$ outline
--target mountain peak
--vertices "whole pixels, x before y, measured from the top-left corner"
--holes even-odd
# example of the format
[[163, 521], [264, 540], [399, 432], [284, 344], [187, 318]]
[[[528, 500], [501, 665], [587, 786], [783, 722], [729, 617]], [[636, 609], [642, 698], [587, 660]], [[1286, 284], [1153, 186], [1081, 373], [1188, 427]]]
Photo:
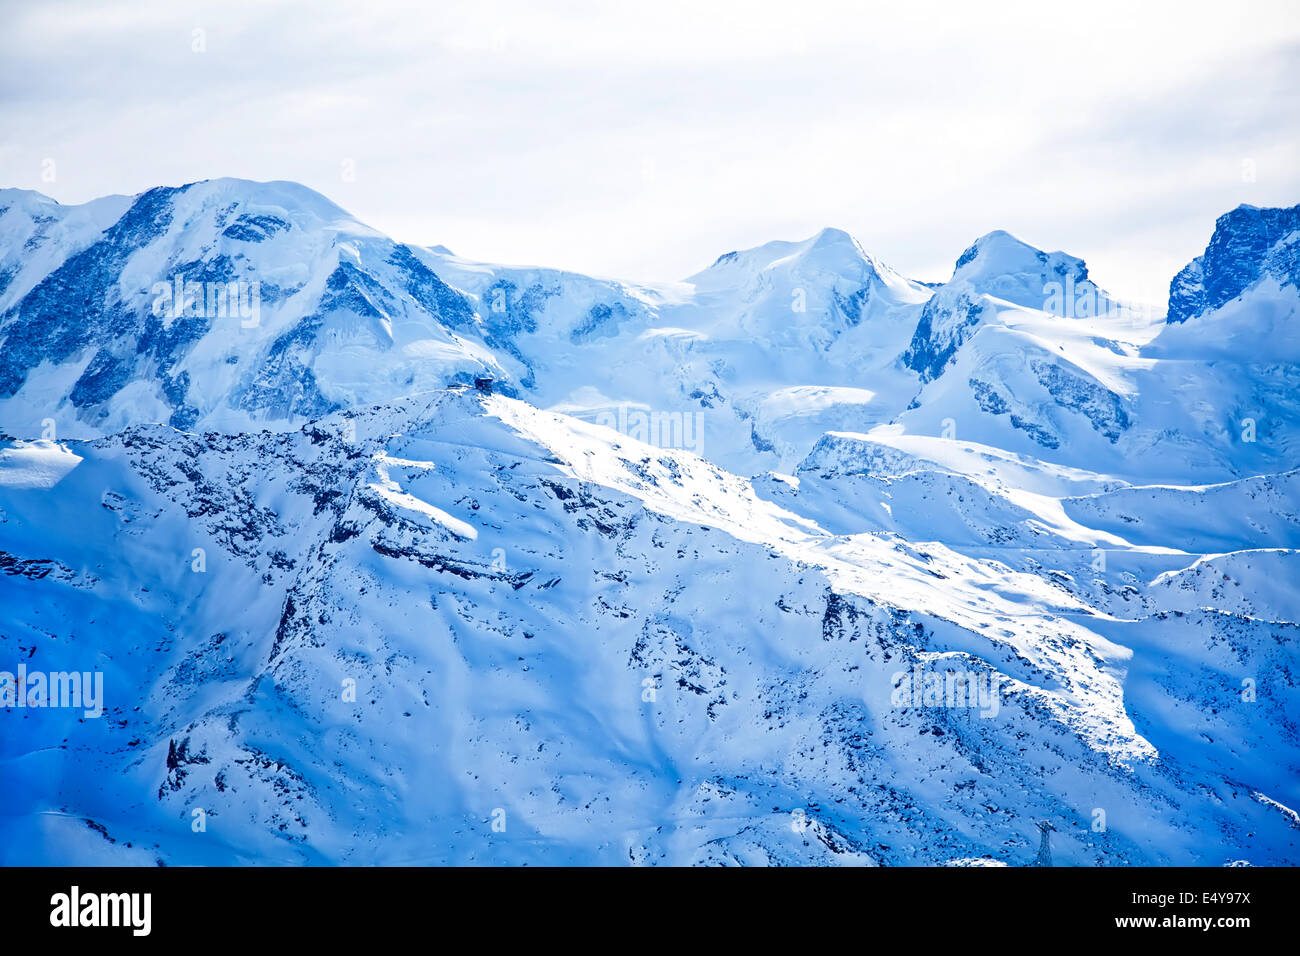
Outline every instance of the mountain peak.
[[14, 187], [0, 188], [0, 205], [8, 206], [17, 202], [60, 205], [56, 200], [36, 190]]
[[1081, 287], [1086, 282], [1092, 289], [1085, 261], [1060, 251], [1050, 253], [1026, 243], [1005, 230], [994, 230], [976, 239], [957, 260], [949, 286], [970, 288], [977, 292], [1036, 309], [1043, 308], [1053, 284]]
[[834, 275], [864, 284], [873, 280], [883, 280], [890, 285], [908, 282], [889, 267], [864, 250], [854, 237], [842, 229], [826, 227], [806, 239], [798, 241], [776, 240], [748, 249], [729, 252], [721, 256], [708, 268], [685, 279], [701, 291], [743, 287], [757, 280], [760, 275], [781, 272], [792, 278]]
[[1063, 274], [1069, 272], [1079, 281], [1087, 279], [1087, 268], [1083, 260], [1059, 251], [1050, 253], [1029, 244], [1004, 230], [994, 230], [978, 238], [964, 251], [955, 264], [953, 278], [974, 278], [982, 276], [1039, 274], [1045, 271]]
[[1214, 232], [1204, 253], [1186, 266], [1171, 281], [1167, 323], [1180, 323], [1220, 307], [1266, 276], [1271, 276], [1284, 286], [1300, 287], [1300, 205], [1287, 208], [1271, 208], [1242, 204], [1217, 218]]
[[825, 227], [807, 239], [794, 241], [784, 240], [775, 240], [747, 249], [731, 251], [718, 257], [711, 266], [696, 275], [700, 276], [720, 268], [734, 268], [742, 264], [766, 267], [788, 259], [804, 256], [815, 250], [827, 251], [832, 250], [849, 251], [858, 258], [868, 257], [854, 238], [844, 230], [832, 227]]
[[824, 227], [810, 239], [814, 247], [831, 247], [843, 245], [847, 245], [865, 255], [865, 252], [855, 238], [847, 231], [834, 227]]
[[298, 182], [281, 180], [259, 181], [228, 177], [222, 177], [194, 182], [169, 190], [175, 198], [187, 197], [205, 207], [226, 206], [234, 202], [249, 208], [258, 207], [282, 210], [288, 219], [321, 223], [356, 223], [355, 217], [322, 194]]

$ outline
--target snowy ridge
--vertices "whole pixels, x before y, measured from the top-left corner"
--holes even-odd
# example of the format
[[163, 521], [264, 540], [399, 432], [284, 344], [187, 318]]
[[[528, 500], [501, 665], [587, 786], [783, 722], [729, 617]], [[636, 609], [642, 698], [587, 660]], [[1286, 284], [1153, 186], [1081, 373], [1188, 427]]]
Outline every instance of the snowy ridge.
[[[1295, 466], [1296, 280], [1291, 210], [1238, 210], [1221, 220], [1205, 259], [1210, 271], [1206, 311], [1179, 304], [1175, 322], [1112, 300], [1074, 255], [1042, 252], [1002, 231], [982, 236], [958, 259], [951, 280], [935, 288], [904, 278], [840, 230], [727, 254], [684, 282], [645, 286], [540, 268], [496, 266], [394, 242], [357, 222], [326, 199], [295, 184], [216, 180], [66, 208], [31, 192], [7, 191], [0, 219], [5, 286], [0, 289], [0, 414], [11, 434], [94, 437], [140, 421], [166, 421], [182, 429], [294, 428], [324, 413], [492, 375], [505, 393], [592, 420], [626, 407], [697, 418], [708, 441], [689, 446], [736, 474], [794, 469], [825, 431], [865, 432], [892, 423], [918, 434], [956, 436], [1068, 466], [1089, 468], [1138, 481], [1218, 481]], [[178, 279], [204, 284], [238, 283], [259, 289], [258, 317], [210, 315], [176, 300], [180, 315], [159, 317], [157, 287]], [[1252, 346], [1259, 335], [1275, 345], [1266, 356]]]
[[[1189, 777], [1176, 748], [1158, 751], [1139, 728], [1151, 719], [1122, 688], [1138, 662], [1127, 628], [1037, 578], [933, 544], [920, 549], [893, 535], [836, 535], [687, 452], [665, 451], [507, 399], [453, 391], [325, 419], [296, 433], [200, 438], [153, 426], [66, 447], [19, 444], [10, 456], [76, 457], [52, 490], [0, 477], [4, 552], [68, 572], [0, 578], [7, 604], [21, 592], [40, 625], [16, 636], [50, 668], [68, 664], [85, 621], [104, 623], [99, 658], [113, 685], [148, 688], [140, 710], [119, 705], [87, 730], [28, 712], [21, 736], [6, 735], [3, 760], [16, 779], [5, 818], [6, 853], [84, 854], [84, 817], [96, 821], [94, 858], [127, 862], [215, 862], [250, 858], [310, 862], [937, 862], [974, 856], [1012, 862], [1029, 851], [1031, 815], [1076, 819], [1079, 831], [1056, 851], [1072, 862], [1172, 862], [1201, 859], [1247, 829], [1258, 861], [1286, 859], [1296, 834], [1260, 801], [1207, 799], [1207, 770]], [[998, 716], [891, 705], [891, 676], [914, 667], [979, 669], [1002, 682]], [[1295, 694], [1275, 682], [1257, 710], [1222, 708], [1214, 725], [1246, 742], [1285, 726]], [[1222, 788], [1248, 786], [1286, 804], [1285, 776], [1230, 760], [1214, 767]], [[57, 798], [74, 816], [47, 815], [42, 780], [66, 762], [96, 769], [66, 780]], [[1088, 832], [1079, 795], [1126, 811], [1104, 836]], [[220, 807], [218, 840], [189, 834], [189, 806]], [[1245, 651], [1265, 676], [1285, 663], [1259, 644], [1269, 625], [1256, 624]], [[526, 839], [485, 840], [494, 808], [501, 808]], [[793, 810], [804, 809], [817, 826], [790, 840]], [[1293, 768], [1297, 738], [1284, 736], [1271, 752]], [[1167, 800], [1192, 809], [1183, 822], [1154, 812]], [[96, 515], [63, 535], [56, 513]], [[194, 544], [208, 547], [206, 573], [189, 570]], [[350, 676], [361, 690], [356, 702], [341, 702], [337, 690]], [[1152, 663], [1168, 638], [1143, 638]], [[647, 677], [658, 690], [651, 707], [641, 697]]]

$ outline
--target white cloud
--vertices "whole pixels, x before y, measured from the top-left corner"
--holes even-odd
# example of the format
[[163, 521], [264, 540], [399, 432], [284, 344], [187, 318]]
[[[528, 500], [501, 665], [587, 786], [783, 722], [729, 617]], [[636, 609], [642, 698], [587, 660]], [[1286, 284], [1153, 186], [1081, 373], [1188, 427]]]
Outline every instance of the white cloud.
[[[1300, 200], [1300, 131], [1296, 130], [1300, 16], [1293, 2], [1024, 4], [697, 3], [316, 3], [308, 7], [261, 3], [85, 2], [12, 9], [0, 47], [0, 179], [69, 201], [222, 175], [302, 181], [398, 239], [447, 245], [465, 255], [646, 279], [688, 275], [729, 249], [840, 225], [900, 269], [929, 279], [945, 278], [955, 257], [977, 234], [1003, 227], [1038, 245], [1083, 255], [1100, 281], [1126, 294], [1159, 294], [1175, 268], [1202, 249], [1217, 215], [1240, 202], [1290, 205]], [[57, 161], [57, 181], [40, 181], [44, 158]], [[340, 176], [344, 159], [355, 163], [355, 181]], [[1256, 163], [1253, 183], [1241, 174], [1247, 157]], [[198, 29], [206, 52], [192, 51]]]

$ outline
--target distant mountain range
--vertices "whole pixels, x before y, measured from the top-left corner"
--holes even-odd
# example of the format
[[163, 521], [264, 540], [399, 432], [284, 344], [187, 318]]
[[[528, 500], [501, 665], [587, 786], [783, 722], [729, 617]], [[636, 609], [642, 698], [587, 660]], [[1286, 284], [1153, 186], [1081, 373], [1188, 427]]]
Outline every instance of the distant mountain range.
[[[1219, 480], [1295, 464], [1293, 364], [1300, 354], [1294, 321], [1299, 211], [1240, 207], [1219, 220], [1207, 251], [1172, 280], [1168, 329], [1148, 311], [1118, 303], [1094, 283], [1081, 259], [1032, 248], [1001, 231], [982, 237], [960, 256], [951, 280], [935, 287], [905, 279], [838, 230], [730, 254], [683, 282], [647, 287], [556, 271], [469, 263], [444, 250], [403, 246], [365, 227], [319, 195], [294, 184], [219, 180], [65, 207], [32, 192], [0, 191], [0, 420], [18, 437], [39, 436], [51, 420], [66, 437], [91, 437], [143, 422], [165, 422], [184, 430], [292, 429], [319, 415], [493, 375], [502, 391], [541, 406], [588, 414], [629, 403], [663, 411], [705, 413], [712, 460], [741, 473], [794, 467], [823, 431], [897, 424], [926, 435], [947, 433], [1050, 460], [1161, 480]], [[1238, 441], [1244, 419], [1255, 421], [1255, 443]]]

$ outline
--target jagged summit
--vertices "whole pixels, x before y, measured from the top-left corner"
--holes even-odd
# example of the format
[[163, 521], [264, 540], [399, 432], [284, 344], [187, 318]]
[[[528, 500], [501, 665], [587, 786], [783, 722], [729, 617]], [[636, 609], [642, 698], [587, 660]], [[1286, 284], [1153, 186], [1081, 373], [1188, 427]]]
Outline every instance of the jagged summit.
[[1281, 287], [1297, 288], [1300, 284], [1300, 205], [1287, 208], [1264, 208], [1243, 204], [1219, 217], [1206, 251], [1187, 265], [1171, 280], [1167, 321], [1172, 324], [1183, 322], [1219, 308], [1265, 278], [1271, 278]]

